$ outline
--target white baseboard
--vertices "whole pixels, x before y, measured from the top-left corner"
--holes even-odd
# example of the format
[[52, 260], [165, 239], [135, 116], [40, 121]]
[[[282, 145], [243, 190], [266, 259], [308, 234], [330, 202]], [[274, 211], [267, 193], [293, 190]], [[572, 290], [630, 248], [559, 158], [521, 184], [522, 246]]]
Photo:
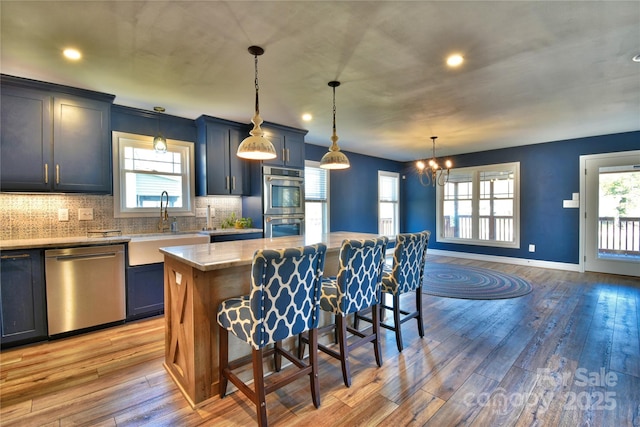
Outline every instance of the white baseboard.
[[580, 265], [576, 264], [554, 262], [537, 260], [489, 255], [470, 253], [451, 251], [432, 249], [428, 249], [428, 255], [435, 255], [469, 259], [484, 261], [536, 267], [568, 271], [581, 272]]

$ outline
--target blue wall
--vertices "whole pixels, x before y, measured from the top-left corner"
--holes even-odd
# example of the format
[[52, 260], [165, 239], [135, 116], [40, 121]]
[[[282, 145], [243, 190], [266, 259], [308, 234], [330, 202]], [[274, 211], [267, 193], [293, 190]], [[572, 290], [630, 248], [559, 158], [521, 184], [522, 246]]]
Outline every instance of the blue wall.
[[[578, 193], [580, 184], [579, 157], [583, 155], [623, 151], [640, 149], [640, 131], [553, 142], [460, 155], [451, 157], [455, 167], [465, 167], [519, 161], [521, 176], [521, 203], [520, 207], [521, 223], [520, 249], [497, 248], [481, 246], [437, 243], [435, 237], [430, 240], [429, 248], [463, 252], [522, 258], [574, 264], [579, 263], [579, 209], [567, 209], [562, 207], [562, 200], [571, 199], [573, 193]], [[435, 188], [421, 186], [411, 162], [405, 164], [406, 179], [402, 194], [402, 203], [404, 231], [436, 230]], [[528, 253], [529, 243], [536, 245], [536, 253]]]
[[[349, 169], [330, 171], [330, 231], [349, 231], [373, 233], [378, 233], [378, 171], [383, 170], [393, 172], [400, 172], [402, 168], [402, 163], [345, 151], [351, 165]], [[323, 147], [306, 143], [305, 148], [305, 159], [319, 162], [328, 149], [328, 145]]]

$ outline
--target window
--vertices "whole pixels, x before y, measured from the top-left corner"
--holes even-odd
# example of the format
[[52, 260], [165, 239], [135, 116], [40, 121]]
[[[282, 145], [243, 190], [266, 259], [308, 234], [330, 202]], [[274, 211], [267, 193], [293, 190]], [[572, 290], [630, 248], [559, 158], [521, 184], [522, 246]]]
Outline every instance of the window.
[[464, 243], [478, 245], [519, 248], [519, 162], [476, 167], [452, 169], [445, 185], [437, 188], [438, 209], [437, 222], [437, 242]]
[[399, 173], [380, 171], [378, 173], [379, 214], [379, 234], [391, 237], [399, 233]]
[[319, 162], [305, 161], [305, 233], [313, 235], [323, 234], [329, 232], [329, 211], [328, 207], [329, 193], [329, 175], [328, 171], [319, 167]]
[[151, 217], [159, 215], [160, 199], [163, 190], [169, 193], [169, 211], [172, 216], [194, 216], [194, 207], [195, 193], [193, 172], [194, 168], [194, 144], [190, 142], [171, 140], [167, 140], [168, 150], [162, 153], [155, 151], [152, 146], [153, 137], [117, 132], [113, 133], [114, 217]]

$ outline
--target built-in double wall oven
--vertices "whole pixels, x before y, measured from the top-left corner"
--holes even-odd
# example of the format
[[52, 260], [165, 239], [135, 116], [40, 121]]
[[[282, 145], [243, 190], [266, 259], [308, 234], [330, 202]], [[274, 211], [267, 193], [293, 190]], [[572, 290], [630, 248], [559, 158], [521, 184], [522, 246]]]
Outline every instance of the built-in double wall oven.
[[266, 238], [285, 236], [304, 235], [304, 170], [264, 166], [263, 172], [264, 233]]

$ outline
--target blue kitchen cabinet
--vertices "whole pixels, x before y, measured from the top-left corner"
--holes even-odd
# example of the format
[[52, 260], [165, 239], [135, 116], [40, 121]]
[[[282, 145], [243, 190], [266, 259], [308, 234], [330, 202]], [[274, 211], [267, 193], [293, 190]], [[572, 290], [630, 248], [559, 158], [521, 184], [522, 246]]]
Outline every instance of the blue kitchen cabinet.
[[164, 263], [156, 263], [138, 266], [131, 266], [127, 268], [127, 318], [128, 320], [160, 314], [164, 312]]
[[111, 193], [111, 144], [110, 113], [113, 96], [79, 89], [39, 82], [3, 75], [1, 91], [1, 114], [2, 126], [0, 140], [0, 191], [70, 192], [87, 193]]
[[14, 251], [2, 251], [0, 255], [0, 318], [1, 344], [3, 348], [15, 345], [47, 339], [46, 291], [45, 287], [43, 250], [16, 250]]
[[248, 134], [248, 127], [242, 124], [207, 116], [201, 116], [196, 120], [197, 130], [196, 159], [196, 192], [197, 196], [216, 195], [250, 195], [250, 161], [237, 157], [236, 152], [241, 142]]
[[297, 129], [272, 123], [265, 123], [262, 127], [266, 136], [272, 143], [276, 151], [277, 157], [271, 160], [264, 160], [263, 165], [294, 168], [299, 169], [304, 169], [305, 151], [304, 138], [307, 132], [306, 130]]

